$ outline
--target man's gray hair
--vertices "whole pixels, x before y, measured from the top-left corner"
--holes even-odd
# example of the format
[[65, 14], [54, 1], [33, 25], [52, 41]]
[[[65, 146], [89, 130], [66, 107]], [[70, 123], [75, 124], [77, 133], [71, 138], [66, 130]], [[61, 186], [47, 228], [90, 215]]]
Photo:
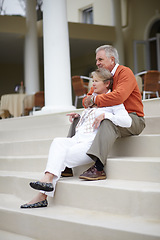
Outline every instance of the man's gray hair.
[[119, 55], [117, 49], [110, 45], [105, 45], [101, 46], [96, 49], [96, 55], [98, 51], [103, 50], [105, 51], [107, 57], [109, 58], [113, 56], [115, 59], [115, 64], [119, 63]]

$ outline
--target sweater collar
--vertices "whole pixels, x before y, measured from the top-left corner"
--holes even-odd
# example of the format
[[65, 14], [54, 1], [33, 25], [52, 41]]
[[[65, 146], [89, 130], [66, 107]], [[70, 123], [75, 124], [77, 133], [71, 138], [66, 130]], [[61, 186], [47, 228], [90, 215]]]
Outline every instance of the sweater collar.
[[114, 77], [114, 75], [119, 65], [118, 62], [114, 67], [111, 72], [111, 73]]

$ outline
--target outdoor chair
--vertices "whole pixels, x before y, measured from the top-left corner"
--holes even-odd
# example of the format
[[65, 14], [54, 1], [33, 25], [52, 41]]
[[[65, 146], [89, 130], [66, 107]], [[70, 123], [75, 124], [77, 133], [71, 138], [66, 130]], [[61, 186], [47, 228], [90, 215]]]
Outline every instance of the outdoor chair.
[[23, 109], [24, 115], [29, 115], [31, 112], [39, 110], [44, 106], [44, 92], [42, 91], [38, 91], [40, 92], [36, 92], [35, 94], [30, 95], [26, 95], [23, 102], [24, 110]]
[[88, 84], [82, 80], [85, 78], [82, 76], [72, 76], [72, 84], [75, 95], [75, 102], [74, 104], [77, 109], [78, 100], [85, 97], [87, 95], [88, 89]]
[[156, 96], [158, 99], [159, 95], [159, 91], [158, 93], [160, 81], [160, 73], [159, 71], [155, 71], [151, 70], [152, 71], [147, 71], [147, 72], [144, 76], [144, 83], [143, 96], [143, 100], [147, 98], [149, 99], [151, 96], [152, 95]]

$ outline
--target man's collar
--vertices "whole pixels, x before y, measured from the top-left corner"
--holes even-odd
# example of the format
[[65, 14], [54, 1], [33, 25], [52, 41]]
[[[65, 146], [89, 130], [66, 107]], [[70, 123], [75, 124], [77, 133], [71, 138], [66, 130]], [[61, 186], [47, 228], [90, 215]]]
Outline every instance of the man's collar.
[[114, 77], [114, 75], [119, 65], [118, 62], [114, 67], [111, 72], [111, 73]]

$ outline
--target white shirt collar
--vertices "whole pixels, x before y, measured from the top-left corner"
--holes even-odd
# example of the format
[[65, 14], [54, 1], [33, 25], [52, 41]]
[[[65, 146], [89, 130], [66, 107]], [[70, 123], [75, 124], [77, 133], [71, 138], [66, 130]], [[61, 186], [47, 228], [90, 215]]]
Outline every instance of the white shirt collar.
[[119, 65], [118, 62], [114, 67], [111, 72], [111, 73], [114, 77], [114, 75]]
[[[92, 94], [93, 96], [97, 96], [98, 94], [93, 92]], [[104, 93], [106, 94], [112, 91], [109, 89], [108, 92]]]

